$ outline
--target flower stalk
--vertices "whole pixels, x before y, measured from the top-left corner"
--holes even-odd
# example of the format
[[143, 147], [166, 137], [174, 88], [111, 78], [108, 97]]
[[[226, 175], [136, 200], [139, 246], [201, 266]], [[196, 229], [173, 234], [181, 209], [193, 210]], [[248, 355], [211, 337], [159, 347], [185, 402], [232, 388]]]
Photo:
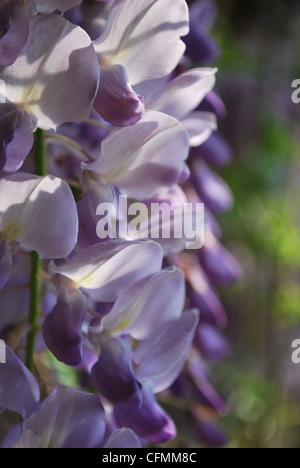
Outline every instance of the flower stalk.
[[[38, 253], [32, 251], [31, 256], [31, 265], [30, 288], [30, 295], [28, 321], [29, 329], [26, 344], [26, 355], [25, 362], [28, 369], [32, 371], [34, 366], [34, 353], [36, 336], [38, 329], [38, 323], [40, 310], [40, 284], [39, 280], [40, 270], [40, 261]], [[43, 130], [37, 129], [35, 136], [35, 171], [36, 175], [43, 176], [47, 174], [46, 161], [46, 144], [43, 135]]]

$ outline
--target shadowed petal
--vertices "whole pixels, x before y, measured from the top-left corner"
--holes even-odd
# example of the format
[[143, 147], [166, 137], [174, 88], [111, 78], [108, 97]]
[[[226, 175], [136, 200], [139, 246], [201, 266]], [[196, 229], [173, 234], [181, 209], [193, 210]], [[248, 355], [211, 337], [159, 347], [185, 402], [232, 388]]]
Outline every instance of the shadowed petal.
[[101, 67], [101, 77], [99, 89], [94, 103], [94, 107], [99, 113], [103, 119], [118, 127], [126, 127], [134, 124], [140, 120], [144, 112], [143, 98], [135, 93], [130, 85], [125, 69], [120, 65], [115, 65], [111, 66]]
[[162, 331], [158, 330], [157, 334], [146, 340], [138, 344], [134, 352], [134, 358], [137, 363], [136, 375], [142, 383], [149, 381], [153, 383], [155, 393], [164, 390], [174, 383], [181, 371], [191, 347], [195, 332], [199, 319], [199, 313], [194, 310], [183, 312], [181, 318], [172, 325], [166, 328]]
[[[66, 122], [81, 122], [89, 117], [93, 101], [98, 87], [99, 77], [99, 64], [89, 36], [80, 28], [70, 23], [59, 15], [41, 15], [30, 18], [30, 30], [27, 42], [17, 60], [3, 71], [2, 76], [6, 84], [6, 98], [35, 117], [37, 126], [45, 130], [54, 129]], [[19, 79], [19, 69], [22, 69], [22, 80]]]
[[47, 398], [43, 401], [35, 412], [21, 424], [15, 427], [8, 435], [2, 444], [2, 448], [91, 448], [98, 447], [101, 443], [103, 439], [105, 430], [105, 425], [103, 421], [104, 413], [103, 407], [97, 398], [93, 395], [84, 393], [74, 388], [68, 387], [56, 387]]
[[125, 411], [129, 412], [138, 408], [141, 406], [141, 385], [135, 377], [132, 368], [132, 357], [131, 346], [126, 340], [113, 338], [102, 343], [100, 356], [98, 362], [93, 366], [91, 376], [96, 387], [103, 396]]
[[37, 251], [41, 258], [60, 258], [69, 255], [77, 242], [78, 220], [76, 206], [72, 193], [68, 185], [60, 179], [49, 176], [41, 178], [30, 174], [18, 173], [0, 179], [0, 191], [7, 196], [0, 198], [0, 230], [8, 239], [18, 241], [24, 251]]
[[59, 361], [71, 366], [76, 366], [80, 364], [82, 359], [82, 355], [81, 330], [84, 318], [87, 311], [87, 300], [80, 291], [65, 288], [60, 294], [56, 305], [50, 314], [48, 314], [43, 323], [43, 337], [47, 346]]
[[4, 287], [8, 280], [13, 266], [12, 256], [11, 255], [8, 247], [6, 243], [0, 243], [0, 290]]
[[96, 51], [105, 62], [111, 64], [122, 64], [126, 69], [132, 86], [144, 81], [162, 77], [169, 74], [176, 66], [184, 52], [185, 47], [179, 36], [185, 36], [189, 30], [188, 9], [185, 0], [163, 0], [116, 0], [112, 7], [102, 36], [94, 43]]
[[6, 408], [12, 411], [16, 411], [24, 418], [28, 417], [36, 407], [39, 402], [40, 396], [39, 387], [37, 382], [34, 377], [7, 345], [6, 347], [6, 364], [0, 364], [0, 407]]
[[127, 413], [123, 411], [119, 408], [115, 408], [115, 417], [120, 427], [130, 427], [138, 436], [151, 442], [157, 444], [168, 442], [176, 437], [176, 428], [172, 420], [158, 404], [152, 392], [150, 384], [143, 389], [143, 401], [140, 409]]
[[132, 448], [130, 449], [137, 448], [141, 448], [141, 443], [139, 439], [132, 430], [128, 429], [123, 429], [121, 430], [115, 431], [110, 437], [106, 444], [104, 448], [108, 449], [108, 448], [112, 449], [117, 448]]

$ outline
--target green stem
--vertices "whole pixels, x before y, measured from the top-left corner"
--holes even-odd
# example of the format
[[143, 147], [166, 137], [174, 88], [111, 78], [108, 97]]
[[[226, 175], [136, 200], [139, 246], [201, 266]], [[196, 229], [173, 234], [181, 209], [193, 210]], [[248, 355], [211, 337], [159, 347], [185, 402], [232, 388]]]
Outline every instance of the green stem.
[[[35, 252], [31, 252], [31, 266], [30, 289], [30, 295], [28, 319], [29, 331], [27, 336], [26, 349], [26, 355], [25, 362], [29, 370], [33, 371], [34, 363], [34, 353], [36, 336], [38, 329], [38, 321], [40, 309], [40, 293], [39, 280], [40, 264], [39, 255]], [[47, 171], [46, 164], [46, 145], [44, 139], [43, 130], [37, 129], [35, 136], [35, 171], [37, 175], [42, 176], [46, 175]]]

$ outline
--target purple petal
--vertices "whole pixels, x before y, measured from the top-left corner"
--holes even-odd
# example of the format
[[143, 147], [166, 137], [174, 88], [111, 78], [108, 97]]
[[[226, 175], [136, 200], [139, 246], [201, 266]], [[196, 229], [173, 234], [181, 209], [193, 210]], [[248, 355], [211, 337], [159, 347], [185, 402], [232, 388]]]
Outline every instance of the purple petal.
[[186, 53], [194, 62], [199, 63], [206, 62], [215, 59], [219, 54], [219, 47], [213, 39], [209, 35], [207, 31], [211, 26], [214, 20], [216, 12], [215, 4], [211, 1], [195, 2], [190, 8], [190, 34], [183, 39], [187, 47]]
[[141, 385], [135, 377], [132, 368], [132, 358], [131, 347], [129, 343], [122, 339], [111, 338], [102, 343], [100, 357], [97, 363], [93, 366], [92, 373], [93, 382], [101, 394], [110, 401], [125, 411], [130, 411], [138, 409], [141, 405], [142, 398], [141, 395]]
[[129, 429], [121, 429], [123, 430], [118, 430], [113, 433], [105, 445], [105, 449], [128, 448], [132, 449], [137, 448], [141, 448], [141, 443], [139, 439], [135, 434], [134, 432]]
[[119, 408], [115, 408], [115, 418], [120, 427], [129, 427], [140, 437], [155, 444], [159, 444], [167, 442], [175, 438], [176, 436], [176, 428], [172, 420], [158, 404], [149, 385], [143, 389], [143, 400], [141, 408], [135, 411], [128, 413]]
[[86, 299], [81, 292], [75, 289], [70, 289], [64, 288], [60, 294], [56, 305], [50, 314], [48, 314], [43, 324], [43, 337], [47, 346], [59, 361], [71, 366], [76, 366], [80, 364], [82, 359], [82, 343], [81, 330], [84, 318], [87, 311], [87, 303]]
[[236, 282], [241, 276], [242, 272], [240, 266], [234, 258], [213, 236], [202, 249], [200, 249], [198, 254], [202, 267], [209, 278], [216, 284], [220, 286], [229, 286]]
[[0, 290], [4, 287], [8, 280], [10, 276], [13, 264], [12, 257], [9, 249], [6, 243], [0, 243]]
[[[100, 74], [98, 60], [89, 37], [82, 29], [70, 23], [60, 15], [40, 15], [29, 18], [30, 30], [27, 42], [14, 64], [3, 70], [2, 77], [6, 85], [6, 98], [35, 117], [37, 126], [45, 130], [55, 129], [60, 125], [66, 122], [81, 122], [89, 117], [93, 100], [97, 92]], [[19, 80], [19, 70], [26, 79]], [[24, 103], [24, 96], [28, 97]]]
[[222, 447], [228, 443], [228, 438], [217, 426], [210, 422], [206, 421], [201, 421], [203, 422], [198, 423], [196, 427], [197, 432], [199, 436], [206, 445], [210, 447]]
[[137, 363], [136, 375], [142, 383], [150, 380], [153, 384], [155, 392], [163, 391], [172, 385], [180, 373], [183, 367], [192, 344], [199, 319], [198, 311], [192, 310], [183, 313], [181, 318], [172, 325], [167, 327], [162, 331], [158, 330], [156, 335], [138, 344], [134, 352], [134, 358]]
[[144, 200], [155, 196], [163, 189], [168, 189], [178, 182], [184, 169], [190, 146], [188, 134], [176, 119], [163, 113], [152, 111], [147, 111], [141, 120], [133, 126], [121, 129], [116, 129], [110, 132], [107, 138], [103, 141], [101, 157], [95, 163], [84, 165], [84, 169], [97, 172], [105, 179], [108, 185], [122, 189], [129, 197]]
[[136, 124], [142, 117], [144, 113], [144, 106], [142, 97], [135, 93], [130, 85], [125, 69], [120, 65], [112, 65], [114, 66], [101, 67], [101, 76], [99, 89], [94, 103], [94, 107], [105, 120], [118, 127], [125, 127]]
[[105, 430], [105, 426], [103, 421], [104, 413], [103, 407], [97, 398], [93, 395], [84, 393], [74, 388], [66, 387], [56, 387], [32, 415], [21, 424], [15, 427], [4, 441], [1, 448], [92, 448], [100, 446], [103, 440]]
[[141, 279], [159, 271], [161, 269], [163, 254], [161, 247], [153, 241], [142, 241], [133, 242], [117, 241], [104, 242], [98, 245], [92, 246], [80, 252], [72, 258], [69, 262], [62, 266], [58, 266], [53, 262], [50, 263], [49, 269], [51, 276], [58, 274], [65, 276], [75, 282], [80, 287], [89, 294], [92, 299], [101, 302], [114, 302], [121, 293], [130, 286]]
[[38, 12], [43, 13], [50, 13], [55, 11], [56, 10], [60, 10], [61, 12], [65, 12], [65, 11], [74, 7], [81, 4], [83, 0], [34, 0], [35, 5], [36, 4], [38, 8]]
[[231, 348], [228, 341], [224, 338], [217, 328], [211, 325], [207, 324], [202, 324], [198, 329], [196, 335], [196, 344], [199, 350], [204, 358], [210, 361], [217, 361], [229, 355], [231, 351]]
[[196, 148], [193, 148], [192, 153], [193, 155], [198, 156], [204, 159], [207, 164], [212, 165], [220, 166], [222, 167], [227, 165], [231, 162], [232, 156], [232, 150], [227, 142], [222, 135], [217, 132], [214, 132], [209, 139], [200, 146]]
[[210, 91], [205, 97], [201, 103], [199, 107], [199, 110], [205, 112], [214, 113], [218, 119], [222, 119], [226, 117], [227, 113], [225, 106], [223, 102], [217, 94], [213, 91]]
[[152, 97], [149, 103], [147, 103], [147, 108], [152, 108], [164, 113], [168, 114], [180, 120], [186, 117], [191, 112], [196, 109], [205, 96], [215, 85], [215, 77], [216, 69], [202, 68], [190, 70], [180, 75], [171, 81], [160, 91]]
[[158, 1], [154, 0], [116, 0], [111, 8], [103, 34], [94, 44], [96, 51], [105, 64], [121, 64], [127, 71], [131, 85], [134, 86], [144, 81], [151, 80], [168, 75], [177, 65], [186, 48], [180, 38], [188, 33], [188, 8], [185, 0], [177, 0], [175, 5], [173, 0]]
[[6, 364], [0, 364], [0, 407], [6, 408], [12, 411], [18, 412], [23, 418], [28, 417], [36, 407], [39, 401], [40, 397], [39, 387], [37, 382], [34, 377], [7, 345], [6, 347]]
[[4, 172], [15, 172], [21, 167], [26, 157], [29, 153], [33, 145], [33, 126], [32, 121], [28, 114], [24, 113], [23, 114], [14, 106], [10, 104], [0, 104], [0, 122], [1, 126], [0, 135], [0, 166]]
[[28, 25], [29, 17], [29, 12], [28, 5], [24, 4], [24, 2], [13, 2], [10, 0], [5, 0], [1, 2], [0, 9], [0, 64], [4, 66], [9, 66], [16, 60], [27, 39], [29, 29]]
[[157, 329], [162, 329], [176, 322], [181, 316], [185, 300], [185, 284], [182, 272], [176, 268], [169, 268], [136, 283], [125, 291], [117, 300], [112, 310], [102, 321], [102, 325], [103, 329], [113, 329], [120, 330], [124, 333], [129, 334], [137, 340], [145, 340], [155, 333]]
[[206, 204], [209, 209], [215, 213], [222, 213], [231, 209], [233, 205], [233, 195], [227, 184], [217, 175], [210, 170], [205, 164], [195, 159], [192, 164], [191, 177], [197, 192], [202, 201]]

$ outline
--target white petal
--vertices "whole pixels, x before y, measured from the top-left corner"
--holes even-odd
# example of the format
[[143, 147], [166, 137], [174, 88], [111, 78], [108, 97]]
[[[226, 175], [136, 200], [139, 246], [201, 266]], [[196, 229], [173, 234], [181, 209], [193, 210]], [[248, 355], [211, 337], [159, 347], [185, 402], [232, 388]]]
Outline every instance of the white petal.
[[180, 120], [185, 117], [191, 112], [196, 109], [208, 92], [212, 90], [215, 84], [215, 77], [216, 69], [199, 68], [197, 69], [189, 70], [168, 83], [161, 91], [152, 97], [151, 101], [146, 104], [148, 109], [154, 109], [172, 116]]
[[95, 48], [101, 59], [111, 64], [121, 64], [126, 68], [130, 81], [133, 86], [141, 82], [162, 77], [169, 74], [177, 65], [185, 50], [185, 45], [179, 38], [188, 34], [189, 28], [189, 19], [188, 8], [185, 0], [116, 0], [113, 5], [103, 35], [95, 43]]
[[6, 84], [6, 96], [8, 100], [16, 104], [20, 109], [25, 110], [36, 118], [38, 127], [46, 130], [55, 129], [58, 125], [71, 121], [79, 122], [88, 118], [99, 83], [99, 67], [97, 58], [89, 37], [81, 28], [72, 24], [59, 15], [40, 15], [30, 19], [30, 30], [27, 42], [14, 64], [4, 70], [2, 77]]

